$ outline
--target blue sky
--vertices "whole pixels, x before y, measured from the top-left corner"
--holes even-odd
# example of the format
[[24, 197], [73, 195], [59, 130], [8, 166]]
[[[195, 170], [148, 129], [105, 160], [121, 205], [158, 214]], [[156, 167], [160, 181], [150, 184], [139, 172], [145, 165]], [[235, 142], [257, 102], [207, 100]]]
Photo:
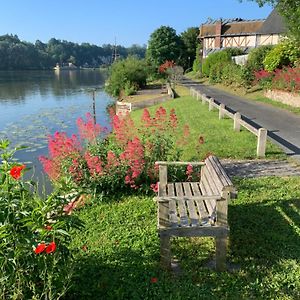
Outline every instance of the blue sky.
[[80, 43], [87, 42], [98, 45], [113, 43], [115, 38], [118, 44], [129, 46], [133, 44], [147, 44], [150, 34], [162, 25], [172, 26], [179, 34], [191, 26], [197, 26], [206, 21], [208, 17], [213, 19], [224, 18], [233, 18], [240, 17], [246, 19], [255, 19], [266, 18], [272, 9], [269, 5], [260, 9], [256, 3], [245, 1], [241, 3], [237, 0], [150, 0], [146, 1], [138, 0], [2, 0], [1, 4], [0, 27], [0, 36], [7, 33], [17, 34], [21, 40], [33, 42], [38, 39], [46, 43], [52, 37]]

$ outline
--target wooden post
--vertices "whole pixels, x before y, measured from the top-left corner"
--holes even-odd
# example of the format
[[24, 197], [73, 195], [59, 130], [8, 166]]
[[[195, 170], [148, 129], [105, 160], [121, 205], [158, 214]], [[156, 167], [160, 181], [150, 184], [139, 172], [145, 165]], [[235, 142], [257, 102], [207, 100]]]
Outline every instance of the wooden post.
[[219, 118], [220, 120], [224, 118], [224, 114], [225, 106], [224, 104], [220, 104], [219, 107]]
[[192, 95], [192, 88], [190, 86], [189, 94]]
[[205, 104], [206, 100], [205, 102], [206, 98], [206, 95], [204, 94], [202, 94], [202, 104]]
[[209, 100], [209, 111], [212, 111], [213, 110], [213, 106], [214, 100], [215, 99], [211, 98]]
[[[227, 249], [228, 239], [227, 235], [225, 236], [217, 237], [215, 238], [216, 244], [216, 267], [217, 271], [225, 271], [226, 269], [226, 259]], [[216, 206], [217, 214], [217, 223], [216, 221], [217, 226], [223, 226], [227, 228], [228, 226], [227, 222], [228, 208], [228, 204], [230, 197], [230, 191], [224, 190], [223, 190], [221, 195], [222, 199], [218, 201], [217, 202]]]
[[201, 99], [200, 98], [200, 94], [201, 93], [197, 92], [196, 97], [197, 100]]
[[238, 112], [234, 114], [234, 130], [236, 131], [240, 131], [240, 124], [239, 120], [241, 119], [241, 114]]
[[167, 185], [167, 166], [165, 165], [159, 165], [159, 181], [160, 185], [164, 186]]
[[257, 148], [257, 157], [265, 157], [266, 146], [267, 138], [267, 130], [264, 128], [260, 128], [258, 131]]

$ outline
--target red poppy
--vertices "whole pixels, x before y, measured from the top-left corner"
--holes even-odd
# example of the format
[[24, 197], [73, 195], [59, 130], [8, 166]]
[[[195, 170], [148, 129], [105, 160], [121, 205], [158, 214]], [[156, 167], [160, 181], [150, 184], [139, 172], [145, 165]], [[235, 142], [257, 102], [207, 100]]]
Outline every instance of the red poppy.
[[20, 165], [22, 166], [15, 166], [10, 170], [10, 174], [13, 178], [17, 180], [18, 179], [19, 179], [21, 175], [21, 172], [24, 168], [25, 169], [26, 166], [24, 165]]
[[39, 254], [43, 252], [46, 248], [46, 244], [43, 242], [41, 243], [39, 243], [35, 249], [35, 251], [34, 249], [35, 254]]
[[152, 277], [150, 281], [152, 282], [150, 283], [157, 283], [158, 279], [156, 277]]
[[55, 242], [52, 242], [46, 247], [45, 252], [48, 254], [52, 253], [56, 250], [56, 246]]

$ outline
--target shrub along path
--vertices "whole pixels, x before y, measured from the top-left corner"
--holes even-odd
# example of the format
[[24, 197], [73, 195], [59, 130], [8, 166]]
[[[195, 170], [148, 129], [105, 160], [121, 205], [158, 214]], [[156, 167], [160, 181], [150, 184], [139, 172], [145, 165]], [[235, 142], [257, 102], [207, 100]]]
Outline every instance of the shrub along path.
[[213, 98], [219, 102], [223, 103], [234, 111], [238, 111], [252, 122], [265, 128], [268, 130], [268, 136], [285, 151], [285, 153], [296, 160], [300, 161], [300, 141], [299, 137], [300, 131], [300, 117], [283, 109], [277, 108], [263, 103], [253, 102], [241, 97], [233, 95], [224, 91], [221, 91], [211, 86], [207, 86], [193, 81], [189, 79], [185, 79], [181, 82], [187, 87], [191, 87]]

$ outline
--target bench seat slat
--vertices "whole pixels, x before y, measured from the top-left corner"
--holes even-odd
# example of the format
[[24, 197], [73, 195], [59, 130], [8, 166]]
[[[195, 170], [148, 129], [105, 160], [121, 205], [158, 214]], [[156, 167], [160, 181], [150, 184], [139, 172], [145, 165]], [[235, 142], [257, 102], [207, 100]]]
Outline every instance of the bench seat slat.
[[189, 217], [191, 226], [195, 226], [199, 225], [199, 216], [197, 213], [197, 209], [196, 211], [194, 200], [193, 201], [192, 187], [190, 182], [184, 182], [183, 185], [185, 192], [185, 196], [191, 199], [187, 200], [186, 201], [186, 205], [187, 203]]
[[178, 210], [180, 218], [180, 225], [184, 227], [189, 225], [188, 221], [187, 212], [186, 208], [185, 201], [183, 198], [184, 196], [184, 192], [183, 188], [182, 183], [175, 183], [176, 195], [177, 193], [178, 201], [177, 199], [178, 206]]
[[[168, 196], [171, 197], [172, 197], [169, 201], [169, 216], [170, 226], [173, 228], [178, 227], [178, 217], [176, 204], [175, 195], [175, 190], [174, 183], [168, 183]], [[173, 198], [175, 199], [172, 199]]]

